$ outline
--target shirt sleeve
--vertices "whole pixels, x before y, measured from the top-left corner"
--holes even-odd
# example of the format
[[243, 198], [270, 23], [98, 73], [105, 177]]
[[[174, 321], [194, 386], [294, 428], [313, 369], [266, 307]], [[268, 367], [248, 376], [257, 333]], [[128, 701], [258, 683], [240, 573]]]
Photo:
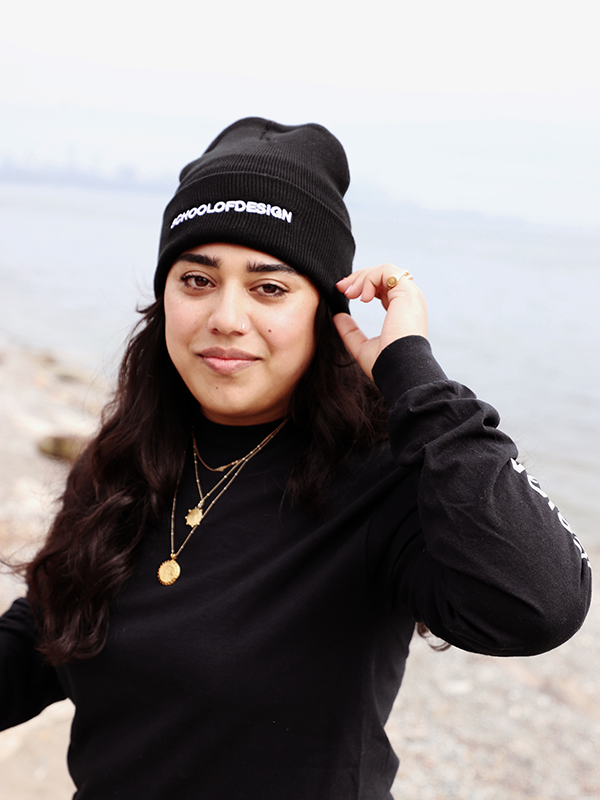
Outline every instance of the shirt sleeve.
[[8, 611], [0, 619], [0, 730], [17, 725], [39, 714], [45, 707], [66, 697], [58, 679], [55, 669], [44, 661], [36, 648], [36, 626], [27, 600], [22, 598], [15, 601]]
[[[411, 535], [408, 523], [402, 525], [388, 571], [397, 604], [408, 605], [415, 620], [424, 622], [435, 635], [463, 649], [493, 655], [530, 655], [550, 650], [570, 638], [583, 623], [591, 598], [591, 572], [587, 556], [567, 521], [534, 479], [519, 462], [515, 443], [498, 429], [499, 417], [494, 408], [478, 399], [468, 388], [448, 380], [434, 358], [428, 340], [415, 336], [398, 340], [385, 349], [377, 361], [372, 374], [390, 405], [390, 445], [397, 464], [415, 477], [416, 507]], [[381, 514], [389, 521], [393, 512], [393, 492]]]

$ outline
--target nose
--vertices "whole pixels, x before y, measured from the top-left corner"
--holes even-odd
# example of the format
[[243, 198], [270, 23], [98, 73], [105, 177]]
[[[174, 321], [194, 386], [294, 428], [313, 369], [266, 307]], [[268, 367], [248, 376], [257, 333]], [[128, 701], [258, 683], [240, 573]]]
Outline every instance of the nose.
[[222, 287], [213, 294], [213, 306], [208, 321], [208, 327], [211, 332], [227, 335], [236, 334], [240, 335], [248, 331], [249, 327], [248, 317], [246, 311], [245, 293], [241, 288], [234, 285], [230, 285]]

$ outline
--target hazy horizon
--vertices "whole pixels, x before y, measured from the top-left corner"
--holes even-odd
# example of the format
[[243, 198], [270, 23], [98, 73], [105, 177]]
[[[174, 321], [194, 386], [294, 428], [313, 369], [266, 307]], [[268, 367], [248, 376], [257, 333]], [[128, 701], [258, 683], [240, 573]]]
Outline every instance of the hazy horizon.
[[367, 10], [308, 0], [301, 9], [267, 0], [259, 8], [237, 0], [224, 5], [200, 6], [192, 0], [181, 0], [170, 12], [137, 0], [106, 0], [101, 10], [69, 0], [58, 0], [50, 5], [34, 0], [30, 4], [7, 7], [0, 33], [0, 163], [9, 158], [17, 164], [47, 163], [113, 175], [128, 167], [146, 181], [172, 175], [173, 186], [182, 165], [197, 157], [225, 126], [244, 116], [261, 116], [292, 124], [314, 121], [325, 125], [344, 143], [355, 185], [374, 185], [393, 200], [412, 203], [427, 209], [465, 210], [560, 225], [600, 226], [600, 53], [596, 40], [595, 6], [584, 0], [550, 6], [541, 0], [508, 0], [500, 6], [467, 0], [388, 4], [374, 0]]

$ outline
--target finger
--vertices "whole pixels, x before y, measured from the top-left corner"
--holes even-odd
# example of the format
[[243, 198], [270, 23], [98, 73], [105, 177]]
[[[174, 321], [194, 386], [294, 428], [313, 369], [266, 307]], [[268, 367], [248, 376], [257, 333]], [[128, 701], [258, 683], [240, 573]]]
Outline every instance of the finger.
[[362, 276], [366, 271], [367, 273], [368, 268], [361, 268], [363, 269], [356, 270], [346, 276], [337, 282], [336, 285], [340, 291], [344, 291]]
[[380, 340], [382, 349], [396, 339], [411, 335], [419, 335], [427, 338], [427, 305], [423, 294], [417, 285], [405, 276], [393, 287], [388, 292], [388, 310], [383, 323]]
[[350, 285], [353, 280], [355, 273], [351, 273], [343, 278], [336, 282], [336, 285], [339, 291], [343, 293], [348, 286]]
[[[362, 291], [360, 295], [360, 301], [366, 303], [371, 302], [374, 298], [378, 298], [382, 303], [387, 312], [389, 301], [388, 295], [390, 288], [390, 280], [393, 287], [399, 283], [400, 274], [393, 265], [385, 264], [378, 267], [370, 269], [361, 276], [362, 282]], [[394, 276], [398, 272], [398, 277]], [[408, 271], [404, 274], [408, 275]]]
[[362, 290], [360, 297], [361, 302], [366, 303], [371, 302], [374, 298], [381, 283], [381, 275], [375, 274], [371, 272], [364, 276]]
[[358, 354], [362, 345], [367, 341], [367, 338], [355, 321], [349, 314], [343, 313], [339, 313], [333, 316], [334, 323], [346, 347], [353, 357], [358, 361]]
[[413, 276], [406, 270], [400, 274], [392, 273], [387, 279], [386, 283], [386, 287], [388, 291], [392, 289], [398, 285], [402, 279], [413, 281]]
[[412, 276], [407, 270], [401, 271], [394, 265], [390, 263], [384, 264], [359, 270], [344, 278], [337, 283], [338, 290], [344, 293], [348, 299], [359, 299], [363, 302], [370, 302], [376, 297], [381, 300], [387, 311], [389, 291], [397, 286], [402, 289], [401, 282], [404, 278], [412, 280]]
[[413, 277], [406, 269], [404, 272], [395, 272], [389, 275], [386, 280], [384, 286], [385, 295], [381, 298], [383, 306], [388, 310], [392, 301], [400, 298], [407, 302], [411, 302], [411, 298], [415, 299], [418, 296], [422, 294], [414, 282]]
[[378, 347], [379, 337], [372, 339], [368, 339], [355, 322], [349, 315], [341, 313], [333, 317], [337, 329], [349, 353], [355, 360], [366, 375], [372, 380], [372, 368], [378, 353]]
[[338, 290], [342, 292], [350, 299], [356, 299], [361, 295], [365, 276], [365, 270], [360, 270], [345, 278], [337, 284]]
[[363, 302], [370, 302], [377, 295], [378, 297], [381, 288], [382, 274], [382, 267], [377, 267], [360, 270], [345, 278], [337, 284], [339, 290], [343, 292], [348, 299], [359, 299]]

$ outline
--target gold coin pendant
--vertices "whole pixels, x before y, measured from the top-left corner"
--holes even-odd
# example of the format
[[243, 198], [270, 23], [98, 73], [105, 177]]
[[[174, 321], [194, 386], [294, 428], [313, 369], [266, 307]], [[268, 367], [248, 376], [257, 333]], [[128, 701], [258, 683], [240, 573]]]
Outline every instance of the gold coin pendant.
[[158, 573], [158, 578], [161, 584], [167, 586], [172, 584], [180, 577], [181, 569], [177, 561], [173, 559], [170, 559], [165, 561], [159, 566]]
[[202, 509], [198, 507], [193, 507], [195, 508], [189, 510], [186, 516], [186, 522], [188, 526], [193, 527], [197, 527], [200, 523], [203, 517], [203, 513]]

